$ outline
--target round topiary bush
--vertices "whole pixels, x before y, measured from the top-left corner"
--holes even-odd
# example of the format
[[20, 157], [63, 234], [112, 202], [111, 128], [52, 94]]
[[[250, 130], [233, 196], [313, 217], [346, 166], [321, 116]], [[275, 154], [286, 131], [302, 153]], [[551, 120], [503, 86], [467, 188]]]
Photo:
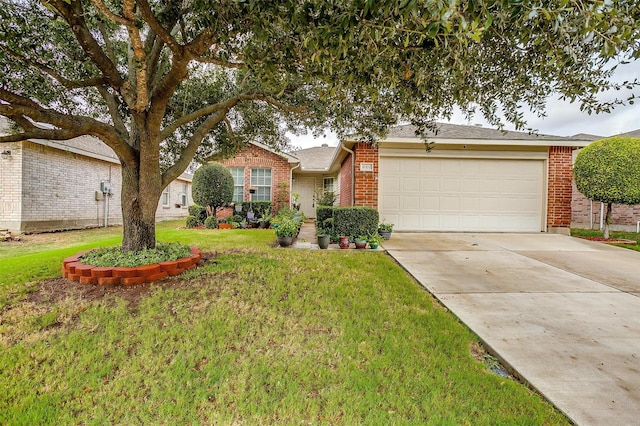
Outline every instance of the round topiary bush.
[[234, 184], [233, 178], [230, 172], [226, 167], [219, 163], [212, 162], [202, 166], [195, 173], [192, 182], [192, 192], [193, 200], [198, 204], [208, 206], [211, 210], [211, 215], [215, 216], [217, 209], [229, 204], [232, 201]]
[[578, 191], [590, 199], [606, 203], [607, 207], [605, 218], [605, 237], [608, 238], [608, 228], [612, 204], [640, 204], [640, 139], [625, 137], [613, 137], [596, 141], [581, 150], [577, 156], [574, 166], [574, 176]]
[[186, 227], [188, 228], [192, 228], [196, 227], [200, 225], [200, 223], [196, 217], [194, 216], [187, 216], [186, 221]]
[[217, 218], [214, 216], [210, 216], [205, 219], [204, 224], [206, 229], [215, 229], [217, 226]]

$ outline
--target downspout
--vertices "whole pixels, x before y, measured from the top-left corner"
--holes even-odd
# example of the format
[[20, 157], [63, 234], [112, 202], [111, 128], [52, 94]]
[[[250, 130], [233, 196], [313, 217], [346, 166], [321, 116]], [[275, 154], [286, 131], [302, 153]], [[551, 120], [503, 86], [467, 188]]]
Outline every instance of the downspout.
[[289, 205], [289, 209], [292, 209], [292, 203], [293, 183], [293, 170], [300, 167], [302, 163], [298, 162], [298, 164], [294, 167], [290, 169], [290, 188]]
[[352, 171], [351, 180], [352, 180], [351, 185], [351, 206], [354, 206], [355, 202], [355, 152], [345, 147], [341, 141], [340, 145], [340, 148], [346, 151], [351, 154], [351, 160], [352, 158], [351, 165], [351, 173]]

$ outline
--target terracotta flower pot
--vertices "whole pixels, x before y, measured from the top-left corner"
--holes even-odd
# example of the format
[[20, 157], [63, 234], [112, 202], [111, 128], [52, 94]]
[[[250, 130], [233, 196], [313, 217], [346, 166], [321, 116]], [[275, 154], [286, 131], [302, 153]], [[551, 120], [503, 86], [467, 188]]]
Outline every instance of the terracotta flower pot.
[[348, 249], [350, 244], [349, 243], [349, 237], [347, 236], [341, 236], [339, 241], [339, 245], [340, 249]]

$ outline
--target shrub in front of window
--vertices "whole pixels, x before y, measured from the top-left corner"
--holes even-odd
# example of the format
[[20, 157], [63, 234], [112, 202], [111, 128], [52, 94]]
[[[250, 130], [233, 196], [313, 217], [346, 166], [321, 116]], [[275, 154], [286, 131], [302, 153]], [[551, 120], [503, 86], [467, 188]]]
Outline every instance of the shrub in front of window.
[[227, 205], [232, 202], [234, 183], [233, 178], [230, 171], [226, 167], [219, 163], [212, 162], [202, 166], [195, 172], [192, 183], [192, 195], [195, 202], [208, 208], [207, 212], [209, 216], [215, 216], [218, 209]]

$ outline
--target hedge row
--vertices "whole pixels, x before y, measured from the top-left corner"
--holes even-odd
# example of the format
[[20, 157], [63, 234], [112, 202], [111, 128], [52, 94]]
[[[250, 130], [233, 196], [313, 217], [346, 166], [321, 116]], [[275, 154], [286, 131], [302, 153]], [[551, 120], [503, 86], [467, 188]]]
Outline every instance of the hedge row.
[[[349, 236], [350, 241], [354, 241], [356, 237], [369, 235], [377, 233], [379, 218], [379, 214], [377, 210], [367, 207], [342, 207], [320, 206], [316, 208], [316, 225], [318, 229], [330, 227], [328, 230], [333, 237], [342, 236]], [[333, 218], [332, 224], [326, 220]]]

